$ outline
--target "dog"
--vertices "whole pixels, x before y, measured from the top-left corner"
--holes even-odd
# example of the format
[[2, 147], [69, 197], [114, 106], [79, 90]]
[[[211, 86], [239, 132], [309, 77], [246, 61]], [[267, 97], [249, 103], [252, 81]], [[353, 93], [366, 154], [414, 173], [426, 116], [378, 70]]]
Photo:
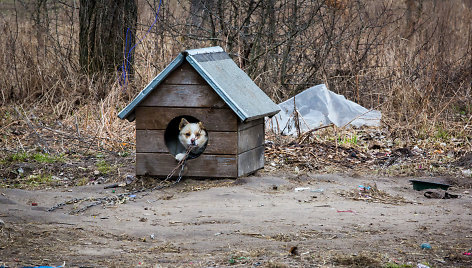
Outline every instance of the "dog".
[[175, 159], [178, 161], [182, 161], [186, 156], [186, 151], [190, 149], [187, 159], [192, 159], [198, 157], [205, 149], [208, 142], [208, 135], [206, 130], [204, 127], [202, 122], [194, 123], [190, 123], [184, 118], [182, 118], [179, 125], [179, 140], [185, 150], [176, 154]]

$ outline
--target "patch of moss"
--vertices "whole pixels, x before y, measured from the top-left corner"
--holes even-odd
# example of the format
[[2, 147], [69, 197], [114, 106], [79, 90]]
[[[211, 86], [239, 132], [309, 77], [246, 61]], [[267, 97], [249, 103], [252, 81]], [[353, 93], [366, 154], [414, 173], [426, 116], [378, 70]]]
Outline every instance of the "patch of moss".
[[47, 163], [64, 162], [64, 160], [63, 155], [51, 155], [51, 154], [36, 152], [38, 153], [19, 152], [10, 155], [4, 158], [1, 162], [7, 164], [5, 163], [9, 163], [26, 162], [35, 161], [39, 163]]
[[52, 184], [53, 182], [52, 176], [49, 174], [39, 174], [37, 175], [31, 175], [27, 177], [26, 183], [31, 186], [35, 186], [48, 185]]
[[113, 169], [114, 168], [110, 165], [104, 160], [101, 160], [97, 162], [96, 167], [97, 165], [97, 170], [102, 174], [109, 174]]

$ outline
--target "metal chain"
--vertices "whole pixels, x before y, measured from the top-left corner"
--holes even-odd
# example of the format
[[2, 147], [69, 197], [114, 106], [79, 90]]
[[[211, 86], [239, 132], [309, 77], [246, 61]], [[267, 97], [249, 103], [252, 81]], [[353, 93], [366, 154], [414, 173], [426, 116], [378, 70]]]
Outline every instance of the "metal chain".
[[[159, 185], [149, 189], [144, 188], [125, 193], [119, 194], [112, 197], [101, 197], [93, 198], [95, 197], [78, 198], [74, 198], [61, 203], [59, 203], [48, 209], [47, 212], [51, 212], [68, 205], [86, 201], [96, 201], [81, 208], [70, 211], [69, 214], [77, 214], [85, 211], [91, 207], [106, 203], [111, 203], [115, 200], [121, 201], [128, 196], [133, 195], [144, 192], [150, 192], [145, 194], [146, 195], [153, 191], [172, 186], [180, 182], [182, 177], [182, 173], [184, 169], [186, 164], [187, 158], [191, 151], [194, 147], [190, 146], [187, 150], [183, 159], [178, 162], [178, 164]], [[174, 183], [166, 185], [162, 184], [169, 180], [180, 166], [180, 169], [177, 180]]]

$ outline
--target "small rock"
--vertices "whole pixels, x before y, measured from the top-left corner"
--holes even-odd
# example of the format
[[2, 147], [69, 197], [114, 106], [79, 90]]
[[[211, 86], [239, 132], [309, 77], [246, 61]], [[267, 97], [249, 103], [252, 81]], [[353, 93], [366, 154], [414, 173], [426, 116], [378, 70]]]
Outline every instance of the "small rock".
[[419, 147], [415, 145], [411, 151], [415, 154], [419, 154], [423, 153], [423, 150], [419, 148]]
[[98, 175], [101, 173], [97, 170], [94, 170], [93, 173], [94, 175]]
[[469, 169], [464, 169], [466, 170], [462, 170], [462, 173], [463, 175], [468, 177], [472, 175], [472, 171]]
[[0, 219], [0, 227], [1, 229], [4, 225], [5, 227], [5, 222], [4, 221]]
[[132, 175], [128, 174], [127, 176], [126, 174], [126, 184], [131, 184], [136, 178]]

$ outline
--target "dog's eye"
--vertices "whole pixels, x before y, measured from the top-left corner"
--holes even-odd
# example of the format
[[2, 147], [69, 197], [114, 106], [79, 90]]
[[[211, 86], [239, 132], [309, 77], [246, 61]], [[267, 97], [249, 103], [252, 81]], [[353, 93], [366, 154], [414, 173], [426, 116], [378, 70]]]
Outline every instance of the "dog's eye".
[[190, 136], [190, 133], [188, 133], [184, 134], [188, 137]]
[[197, 138], [201, 136], [200, 135], [199, 133], [197, 134], [196, 135]]

